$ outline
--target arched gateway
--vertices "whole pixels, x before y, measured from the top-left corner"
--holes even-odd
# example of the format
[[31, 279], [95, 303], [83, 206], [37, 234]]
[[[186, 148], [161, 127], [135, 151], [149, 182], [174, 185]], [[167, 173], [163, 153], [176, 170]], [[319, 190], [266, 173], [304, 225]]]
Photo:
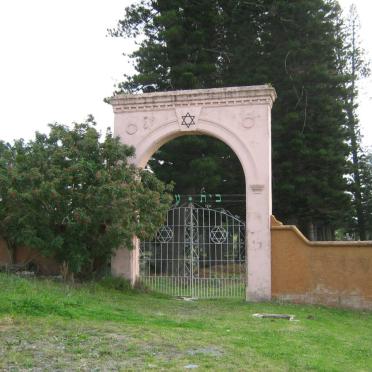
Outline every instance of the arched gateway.
[[[209, 135], [226, 143], [236, 154], [240, 161], [245, 174], [246, 186], [246, 231], [247, 285], [246, 298], [252, 301], [267, 300], [271, 298], [271, 253], [270, 218], [272, 210], [271, 191], [271, 108], [277, 94], [271, 86], [255, 86], [149, 93], [138, 95], [119, 95], [112, 98], [111, 103], [115, 112], [114, 134], [120, 137], [123, 142], [136, 148], [135, 165], [145, 167], [151, 156], [164, 144], [177, 137], [185, 135]], [[123, 276], [134, 282], [139, 274], [139, 242], [134, 238], [134, 250], [120, 249], [112, 259], [112, 274], [119, 276]]]

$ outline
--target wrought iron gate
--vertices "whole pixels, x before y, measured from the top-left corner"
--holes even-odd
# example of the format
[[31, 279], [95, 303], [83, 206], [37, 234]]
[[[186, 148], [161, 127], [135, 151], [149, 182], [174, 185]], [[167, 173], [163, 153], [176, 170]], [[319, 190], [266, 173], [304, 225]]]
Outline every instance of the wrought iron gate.
[[142, 241], [140, 245], [140, 278], [143, 283], [153, 290], [176, 296], [188, 296], [200, 298], [231, 297], [244, 297], [246, 284], [245, 245], [245, 224], [227, 211], [200, 207], [194, 204], [190, 204], [186, 206], [175, 207], [169, 210], [165, 224], [161, 227], [153, 241]]

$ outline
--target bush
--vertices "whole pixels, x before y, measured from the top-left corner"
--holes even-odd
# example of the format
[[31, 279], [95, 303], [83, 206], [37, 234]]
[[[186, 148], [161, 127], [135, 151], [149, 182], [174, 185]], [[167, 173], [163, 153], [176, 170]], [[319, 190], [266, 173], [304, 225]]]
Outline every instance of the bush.
[[120, 291], [129, 292], [133, 291], [133, 288], [129, 280], [124, 278], [118, 277], [107, 276], [98, 281], [99, 285], [104, 288], [117, 290]]
[[0, 142], [0, 236], [6, 240], [15, 257], [15, 251], [18, 246], [27, 246], [55, 259], [63, 266], [66, 279], [80, 273], [82, 277], [88, 278], [91, 273], [100, 273], [115, 250], [122, 246], [131, 247], [134, 234], [142, 239], [150, 238], [159, 228], [170, 205], [172, 198], [168, 193], [170, 189], [149, 172], [139, 170], [128, 164], [128, 158], [133, 156], [134, 150], [124, 145], [109, 132], [102, 140], [91, 117], [87, 122], [75, 125], [73, 129], [57, 124], [52, 125], [49, 135], [37, 133], [35, 140], [26, 143], [22, 140], [17, 141], [12, 145]]

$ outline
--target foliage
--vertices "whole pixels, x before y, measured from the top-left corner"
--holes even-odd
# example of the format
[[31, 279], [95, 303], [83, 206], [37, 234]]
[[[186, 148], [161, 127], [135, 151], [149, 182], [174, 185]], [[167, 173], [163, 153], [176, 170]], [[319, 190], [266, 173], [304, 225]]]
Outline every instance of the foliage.
[[[372, 240], [372, 153], [371, 149], [365, 149], [359, 157], [359, 163], [358, 161], [360, 176], [360, 184], [361, 200], [362, 208], [364, 216], [365, 230], [365, 239]], [[359, 223], [356, 227], [357, 232], [358, 231]]]
[[131, 247], [133, 234], [145, 239], [154, 234], [161, 223], [169, 206], [170, 197], [166, 192], [170, 189], [148, 172], [141, 171], [128, 164], [128, 158], [133, 155], [133, 149], [124, 146], [108, 131], [104, 139], [100, 142], [100, 135], [95, 128], [93, 118], [89, 118], [87, 122], [74, 125], [73, 129], [57, 124], [51, 125], [49, 135], [37, 133], [35, 140], [25, 143], [21, 140], [15, 142], [13, 146], [2, 143], [0, 157], [0, 234], [14, 247], [24, 245], [36, 249], [45, 255], [52, 256], [60, 262], [66, 264], [71, 272], [89, 272], [103, 267], [111, 255], [120, 245]]
[[286, 217], [283, 220], [298, 224], [311, 239], [333, 239], [333, 229], [341, 223], [348, 212], [349, 199], [345, 193], [346, 183], [344, 178], [348, 149], [345, 144], [346, 134], [344, 128], [345, 121], [341, 101], [343, 76], [338, 70], [337, 50], [342, 47], [342, 40], [338, 34], [340, 9], [335, 1], [302, 1], [290, 3], [281, 0], [277, 5], [276, 12], [269, 17], [270, 30], [266, 53], [267, 57], [266, 68], [270, 69], [271, 81], [278, 91], [278, 101], [274, 108], [272, 133], [273, 149], [273, 207], [275, 212]]
[[[136, 63], [137, 74], [133, 76], [126, 76], [126, 81], [119, 85], [119, 91], [135, 92], [142, 89], [146, 91], [151, 87], [157, 90], [167, 90], [217, 87], [223, 85], [222, 72], [221, 48], [226, 48], [223, 44], [223, 25], [225, 14], [218, 11], [218, 2], [209, 0], [195, 1], [176, 0], [172, 1], [142, 1], [127, 8], [125, 17], [115, 30], [110, 30], [113, 36], [135, 37], [143, 32], [145, 40], [132, 56]], [[198, 194], [203, 188], [209, 193], [245, 194], [245, 179], [241, 165], [234, 152], [225, 144], [213, 138], [202, 136], [188, 136], [178, 138], [163, 146], [153, 157], [150, 164], [156, 175], [165, 182], [174, 181], [176, 193], [183, 194]], [[244, 216], [245, 202], [240, 205], [223, 205], [233, 213]]]
[[[369, 370], [372, 363], [372, 343], [370, 335], [372, 316], [371, 312], [351, 311], [312, 306], [266, 303], [249, 303], [235, 299], [186, 301], [130, 292], [120, 292], [89, 283], [75, 287], [70, 285], [34, 280], [30, 281], [12, 276], [0, 275], [0, 327], [1, 331], [0, 354], [0, 370], [92, 370], [96, 369], [129, 370], [145, 370], [149, 369], [179, 371], [191, 364], [199, 365], [199, 370], [232, 371], [286, 371], [290, 370], [339, 371]], [[253, 318], [253, 313], [283, 313], [295, 315], [297, 322]]]
[[[203, 88], [271, 83], [277, 91], [278, 99], [274, 105], [272, 125], [273, 151], [273, 192], [274, 212], [282, 221], [300, 224], [311, 238], [332, 238], [334, 228], [342, 223], [349, 210], [350, 200], [346, 193], [347, 185], [344, 177], [348, 152], [345, 114], [342, 100], [345, 77], [340, 68], [339, 52], [343, 47], [339, 4], [332, 0], [303, 0], [294, 2], [263, 0], [252, 2], [214, 0], [192, 1], [149, 1], [143, 0], [127, 8], [125, 17], [111, 33], [115, 36], [129, 36], [144, 35], [139, 48], [133, 55], [137, 72], [134, 76], [128, 77], [119, 87], [119, 91], [130, 91], [153, 89], [158, 90]], [[228, 167], [217, 171], [222, 175], [215, 186], [220, 189], [229, 187], [230, 174], [239, 174], [236, 180], [239, 185], [232, 186], [231, 191], [241, 193], [244, 188], [244, 180], [238, 159], [231, 157], [231, 151], [210, 148], [208, 155], [210, 170], [228, 156], [232, 159]], [[177, 167], [168, 161], [175, 149], [168, 143], [154, 156], [158, 175], [167, 174], [167, 178], [175, 181], [177, 189], [188, 190], [178, 174], [186, 174], [187, 166]], [[182, 138], [177, 141], [178, 153], [184, 155], [184, 164], [189, 164], [193, 160], [187, 148], [200, 145], [200, 138], [186, 139]], [[206, 148], [210, 140], [204, 139]]]
[[[159, 149], [154, 158], [150, 160], [149, 164], [159, 179], [167, 183], [176, 181], [175, 187], [174, 191], [179, 194], [199, 194], [203, 188], [207, 193], [236, 194], [244, 195], [245, 191], [245, 183], [244, 172], [236, 155], [225, 143], [211, 137], [201, 136], [186, 136], [177, 138]], [[244, 218], [245, 205], [244, 201], [239, 205], [224, 200], [223, 205], [225, 209]]]
[[146, 85], [153, 85], [158, 90], [187, 89], [218, 86], [218, 67], [215, 62], [219, 54], [219, 46], [215, 34], [219, 26], [221, 17], [218, 15], [217, 2], [208, 0], [195, 1], [179, 0], [167, 0], [155, 1], [141, 0], [126, 9], [126, 17], [120, 21], [116, 29], [110, 31], [113, 36], [135, 37], [143, 33], [145, 37], [138, 50], [131, 55], [136, 61], [137, 74], [131, 77], [127, 76], [127, 81], [119, 85], [119, 89], [134, 92]]
[[99, 285], [104, 288], [111, 290], [117, 290], [127, 292], [131, 291], [133, 288], [130, 281], [124, 278], [120, 277], [116, 277], [107, 276], [103, 278], [99, 281]]

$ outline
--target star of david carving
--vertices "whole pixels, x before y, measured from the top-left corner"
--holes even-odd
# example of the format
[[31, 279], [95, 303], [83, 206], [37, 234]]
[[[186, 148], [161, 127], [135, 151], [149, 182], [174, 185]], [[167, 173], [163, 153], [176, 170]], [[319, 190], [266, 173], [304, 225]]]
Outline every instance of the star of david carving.
[[219, 226], [215, 226], [210, 232], [210, 240], [214, 243], [219, 244], [224, 242], [227, 238], [227, 232], [223, 227]]
[[195, 118], [195, 116], [191, 116], [190, 113], [185, 114], [187, 115], [182, 116], [182, 121], [181, 125], [186, 125], [187, 127], [188, 128], [193, 125], [196, 125], [194, 120]]

